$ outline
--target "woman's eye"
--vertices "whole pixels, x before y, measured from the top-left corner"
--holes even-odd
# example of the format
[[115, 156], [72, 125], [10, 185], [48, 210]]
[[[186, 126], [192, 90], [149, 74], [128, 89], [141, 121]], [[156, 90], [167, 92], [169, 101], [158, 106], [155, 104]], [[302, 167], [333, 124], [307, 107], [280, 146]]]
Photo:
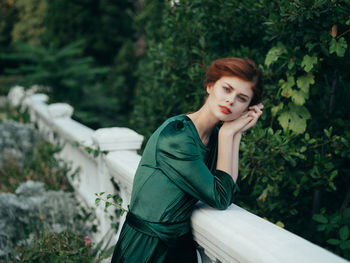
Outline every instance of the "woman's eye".
[[239, 98], [242, 102], [246, 102], [246, 99], [243, 97], [239, 97]]
[[229, 92], [230, 90], [231, 89], [227, 87], [223, 87], [226, 92]]

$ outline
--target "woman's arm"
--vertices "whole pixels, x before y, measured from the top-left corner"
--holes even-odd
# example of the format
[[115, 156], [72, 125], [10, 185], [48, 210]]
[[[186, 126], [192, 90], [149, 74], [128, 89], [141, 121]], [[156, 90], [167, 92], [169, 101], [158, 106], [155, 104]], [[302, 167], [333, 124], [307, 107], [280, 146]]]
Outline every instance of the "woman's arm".
[[238, 176], [239, 160], [239, 149], [242, 133], [244, 131], [254, 126], [262, 113], [261, 109], [263, 108], [263, 104], [260, 105], [256, 105], [249, 108], [249, 111], [236, 120], [224, 123], [219, 132], [218, 145], [218, 152], [217, 169], [224, 171], [229, 174], [230, 174], [236, 184]]
[[221, 128], [219, 132], [218, 139], [218, 148], [217, 165], [216, 170], [221, 170], [232, 176], [235, 183], [237, 178], [234, 177], [232, 171], [233, 165], [232, 167], [233, 146], [233, 135], [229, 132], [227, 132]]
[[232, 161], [232, 176], [234, 180], [235, 184], [236, 182], [238, 177], [239, 165], [239, 149], [241, 138], [242, 137], [241, 133], [236, 133], [236, 134], [233, 138], [233, 148], [232, 152], [233, 156]]
[[240, 130], [249, 123], [254, 118], [247, 113], [241, 117], [234, 121], [229, 122], [225, 122], [222, 126], [219, 131], [218, 140], [218, 149], [217, 166], [217, 170], [221, 170], [231, 175], [235, 183], [238, 177], [238, 170], [239, 150], [239, 146], [241, 138], [241, 134]]

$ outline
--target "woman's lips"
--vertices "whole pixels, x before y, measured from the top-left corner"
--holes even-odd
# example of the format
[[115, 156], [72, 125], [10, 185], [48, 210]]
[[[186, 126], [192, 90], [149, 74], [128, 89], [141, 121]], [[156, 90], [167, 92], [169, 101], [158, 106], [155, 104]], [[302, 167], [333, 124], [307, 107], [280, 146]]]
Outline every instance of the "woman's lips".
[[221, 112], [225, 113], [223, 114], [228, 114], [232, 113], [230, 109], [224, 106], [219, 105]]

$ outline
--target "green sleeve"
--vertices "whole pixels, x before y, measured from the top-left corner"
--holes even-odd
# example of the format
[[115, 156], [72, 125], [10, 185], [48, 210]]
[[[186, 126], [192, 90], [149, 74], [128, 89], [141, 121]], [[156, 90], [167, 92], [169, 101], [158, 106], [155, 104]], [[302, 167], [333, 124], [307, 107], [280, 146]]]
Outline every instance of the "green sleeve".
[[230, 175], [225, 172], [220, 170], [210, 171], [201, 158], [199, 152], [197, 144], [189, 127], [185, 125], [180, 121], [173, 121], [168, 124], [161, 132], [158, 139], [156, 156], [157, 166], [163, 173], [181, 189], [189, 194], [213, 207], [221, 210], [225, 209], [231, 204], [238, 189]]

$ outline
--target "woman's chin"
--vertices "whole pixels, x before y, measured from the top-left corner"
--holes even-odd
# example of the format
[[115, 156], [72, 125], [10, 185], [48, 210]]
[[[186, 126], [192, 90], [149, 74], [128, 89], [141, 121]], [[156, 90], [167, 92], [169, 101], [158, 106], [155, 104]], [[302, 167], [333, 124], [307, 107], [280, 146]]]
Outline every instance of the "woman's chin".
[[221, 120], [224, 121], [232, 121], [236, 120], [239, 116], [236, 115], [238, 114], [232, 113], [230, 114], [226, 114], [221, 116]]
[[233, 120], [238, 119], [234, 116], [224, 116], [226, 117], [222, 117], [221, 120], [222, 121], [224, 122], [229, 121], [235, 121]]

